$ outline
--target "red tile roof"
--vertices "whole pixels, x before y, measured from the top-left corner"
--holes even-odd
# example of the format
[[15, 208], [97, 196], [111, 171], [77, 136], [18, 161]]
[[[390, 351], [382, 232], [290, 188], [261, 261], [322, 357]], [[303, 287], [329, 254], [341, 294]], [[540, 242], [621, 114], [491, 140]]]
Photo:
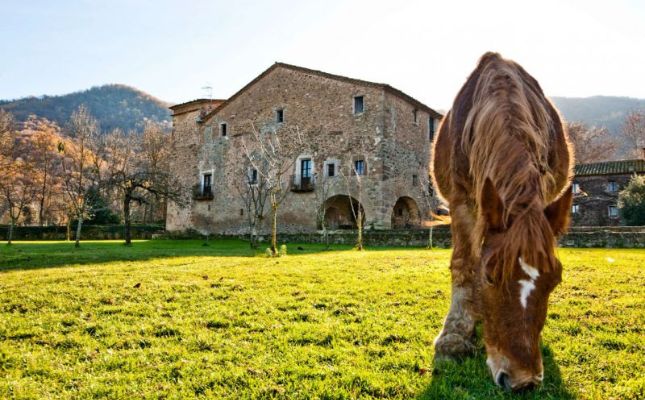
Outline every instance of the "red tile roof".
[[580, 164], [576, 165], [574, 172], [575, 176], [608, 175], [631, 174], [635, 173], [640, 174], [645, 174], [645, 160], [641, 159], [637, 159], [635, 160], [628, 160], [614, 161]]

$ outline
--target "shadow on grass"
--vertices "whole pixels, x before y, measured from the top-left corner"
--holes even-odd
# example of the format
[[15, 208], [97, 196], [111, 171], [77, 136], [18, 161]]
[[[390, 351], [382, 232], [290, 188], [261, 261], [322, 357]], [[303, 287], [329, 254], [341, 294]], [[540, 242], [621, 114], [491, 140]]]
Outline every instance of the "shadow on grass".
[[570, 393], [562, 379], [558, 365], [549, 346], [542, 346], [543, 363], [545, 376], [543, 384], [536, 390], [518, 394], [506, 392], [494, 384], [488, 368], [485, 363], [486, 355], [482, 347], [475, 356], [456, 362], [448, 361], [437, 364], [434, 369], [431, 384], [416, 398], [420, 400], [441, 399], [530, 399], [534, 400], [541, 399], [575, 399], [574, 395]]
[[[262, 242], [256, 250], [251, 249], [247, 241], [230, 239], [205, 241], [199, 240], [142, 240], [134, 241], [132, 246], [126, 247], [122, 241], [83, 241], [79, 249], [74, 247], [74, 242], [60, 241], [28, 241], [24, 242], [16, 241], [10, 246], [0, 243], [0, 272], [4, 271], [34, 269], [119, 261], [140, 261], [158, 258], [187, 257], [246, 257], [263, 256], [268, 245]], [[293, 256], [333, 251], [349, 250], [352, 246], [333, 245], [327, 250], [323, 244], [288, 244], [289, 255]]]

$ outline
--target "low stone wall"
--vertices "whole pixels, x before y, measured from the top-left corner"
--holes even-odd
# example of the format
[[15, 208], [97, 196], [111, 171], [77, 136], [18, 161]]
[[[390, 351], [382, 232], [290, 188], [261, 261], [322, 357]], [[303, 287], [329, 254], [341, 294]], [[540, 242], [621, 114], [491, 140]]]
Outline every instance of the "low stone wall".
[[[425, 247], [429, 244], [430, 230], [421, 229], [419, 230], [367, 230], [363, 232], [364, 246], [381, 246], [404, 247], [408, 246], [415, 247]], [[309, 233], [307, 234], [285, 234], [279, 235], [279, 241], [288, 243], [291, 242], [324, 243], [324, 236], [320, 233]], [[448, 248], [452, 246], [450, 228], [442, 226], [434, 229], [432, 233], [432, 243], [433, 247], [442, 248]], [[338, 244], [355, 245], [357, 236], [355, 231], [343, 230], [329, 232], [329, 243], [334, 244]]]
[[[14, 228], [13, 235], [13, 240], [66, 240], [67, 236], [67, 226], [46, 226], [42, 227], [36, 226], [19, 226]], [[119, 240], [123, 239], [124, 233], [124, 225], [87, 225], [82, 227], [81, 240]], [[160, 225], [133, 225], [131, 228], [132, 239], [151, 239], [157, 236], [164, 234], [164, 227]], [[8, 233], [8, 226], [0, 226], [0, 241], [6, 241]], [[72, 228], [72, 240], [76, 231]]]
[[[605, 248], [645, 248], [645, 227], [573, 227], [559, 242], [560, 247]], [[429, 229], [419, 229], [415, 230], [364, 230], [364, 244], [369, 247], [380, 247], [384, 246], [401, 247], [426, 247], [429, 242]], [[50, 226], [48, 227], [14, 227], [14, 240], [66, 240], [66, 226]], [[133, 239], [156, 239], [160, 238], [177, 239], [198, 239], [204, 237], [195, 231], [177, 232], [165, 232], [162, 226], [156, 225], [136, 225], [131, 227]], [[123, 225], [95, 226], [83, 226], [82, 239], [87, 240], [118, 240], [123, 239]], [[324, 236], [319, 232], [297, 234], [280, 234], [278, 239], [280, 243], [324, 243]], [[433, 229], [432, 236], [433, 247], [442, 248], [449, 248], [452, 244], [449, 226], [441, 226]], [[329, 243], [336, 244], [354, 245], [356, 241], [356, 232], [349, 230], [329, 231]], [[211, 238], [231, 238], [248, 239], [246, 235], [212, 235]], [[0, 225], [0, 241], [5, 241], [8, 227]], [[262, 241], [268, 241], [269, 237], [261, 234]]]
[[561, 247], [614, 248], [645, 248], [645, 227], [621, 227], [612, 226], [608, 227], [574, 227], [564, 236], [560, 239], [559, 244]]
[[[573, 227], [569, 233], [562, 237], [559, 242], [559, 247], [574, 247], [623, 248], [645, 248], [645, 227]], [[425, 247], [429, 244], [429, 229], [418, 229], [416, 230], [364, 230], [364, 242], [365, 246]], [[291, 234], [279, 234], [278, 243], [324, 243], [324, 236], [319, 232]], [[452, 244], [449, 226], [441, 226], [433, 229], [432, 236], [433, 247], [442, 248], [449, 248]], [[354, 245], [356, 241], [356, 232], [348, 230], [329, 231], [329, 243], [336, 244]], [[173, 238], [197, 238], [204, 237], [193, 230], [192, 232], [172, 233], [167, 234], [166, 237]], [[214, 235], [213, 238], [228, 237], [233, 237], [245, 240], [249, 237], [242, 235], [228, 236]], [[261, 241], [266, 242], [270, 238], [266, 235], [260, 235]]]

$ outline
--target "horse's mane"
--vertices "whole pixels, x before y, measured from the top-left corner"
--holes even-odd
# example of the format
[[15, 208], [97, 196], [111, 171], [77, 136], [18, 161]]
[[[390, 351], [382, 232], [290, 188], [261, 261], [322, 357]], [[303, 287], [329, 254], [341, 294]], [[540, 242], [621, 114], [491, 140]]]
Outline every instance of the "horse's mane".
[[[536, 81], [517, 64], [494, 53], [487, 53], [481, 59], [478, 67], [470, 78], [476, 81], [472, 99], [472, 106], [465, 120], [461, 140], [461, 148], [468, 157], [469, 167], [480, 215], [487, 204], [481, 204], [485, 181], [489, 179], [503, 203], [502, 223], [509, 229], [509, 234], [498, 257], [499, 264], [495, 269], [504, 282], [509, 279], [519, 256], [531, 265], [548, 267], [554, 264], [553, 248], [555, 241], [543, 211], [555, 192], [560, 192], [556, 185], [555, 173], [549, 165], [549, 152], [554, 140], [554, 123], [560, 124], [560, 120], [554, 121], [549, 109], [550, 105]], [[474, 233], [473, 246], [481, 245], [486, 229], [484, 218], [480, 217]]]

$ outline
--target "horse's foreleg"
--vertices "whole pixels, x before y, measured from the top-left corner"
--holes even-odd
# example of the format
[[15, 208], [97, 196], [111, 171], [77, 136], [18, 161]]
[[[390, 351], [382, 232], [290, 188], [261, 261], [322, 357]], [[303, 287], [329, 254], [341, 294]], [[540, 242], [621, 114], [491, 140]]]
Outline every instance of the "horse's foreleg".
[[469, 233], [473, 226], [470, 214], [464, 205], [451, 210], [452, 221], [453, 249], [450, 268], [452, 280], [451, 305], [442, 330], [435, 340], [435, 357], [440, 358], [458, 357], [472, 353], [475, 348], [474, 341], [475, 318], [473, 312], [473, 266], [469, 237]]

